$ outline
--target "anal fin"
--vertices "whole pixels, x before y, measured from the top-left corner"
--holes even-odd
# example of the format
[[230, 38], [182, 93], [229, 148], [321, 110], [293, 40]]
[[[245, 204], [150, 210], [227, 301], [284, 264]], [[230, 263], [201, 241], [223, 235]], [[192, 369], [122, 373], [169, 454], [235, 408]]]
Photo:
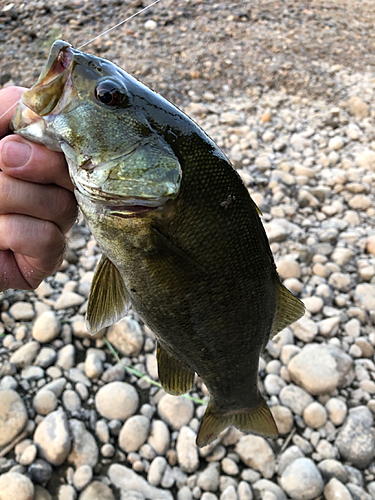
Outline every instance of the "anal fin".
[[157, 353], [158, 373], [160, 381], [165, 391], [173, 395], [180, 395], [188, 392], [193, 388], [195, 372], [191, 370], [173, 356], [165, 351], [159, 344], [157, 347]]
[[210, 443], [226, 428], [233, 425], [241, 431], [254, 433], [262, 436], [276, 438], [278, 434], [277, 426], [270, 410], [266, 402], [263, 397], [259, 395], [260, 400], [257, 407], [234, 411], [230, 411], [223, 413], [215, 411], [214, 407], [210, 401], [203, 418], [197, 437], [196, 442], [197, 446], [202, 447]]
[[130, 299], [123, 280], [117, 268], [106, 256], [102, 255], [94, 274], [87, 306], [86, 320], [88, 331], [93, 334], [105, 327], [109, 326], [124, 317], [130, 306]]

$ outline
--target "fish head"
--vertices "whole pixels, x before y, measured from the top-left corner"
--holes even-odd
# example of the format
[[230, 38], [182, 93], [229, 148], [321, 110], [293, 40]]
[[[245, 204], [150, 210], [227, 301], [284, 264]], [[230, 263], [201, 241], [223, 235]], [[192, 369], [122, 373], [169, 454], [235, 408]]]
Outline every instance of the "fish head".
[[59, 40], [52, 45], [47, 63], [35, 85], [23, 94], [11, 124], [14, 132], [32, 141], [46, 145], [50, 149], [64, 152], [79, 204], [87, 206], [103, 215], [115, 215], [123, 217], [137, 216], [164, 205], [168, 200], [176, 198], [179, 192], [182, 173], [178, 158], [162, 134], [155, 132], [141, 98], [143, 85], [112, 62], [75, 49], [67, 42]]

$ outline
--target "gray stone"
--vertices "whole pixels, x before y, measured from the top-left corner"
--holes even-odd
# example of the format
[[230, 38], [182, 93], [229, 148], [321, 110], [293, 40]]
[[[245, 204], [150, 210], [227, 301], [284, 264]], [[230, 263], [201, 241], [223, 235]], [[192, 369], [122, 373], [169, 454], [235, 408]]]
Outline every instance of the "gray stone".
[[50, 494], [47, 490], [39, 485], [35, 485], [35, 489], [34, 498], [33, 500], [52, 500], [52, 496]]
[[29, 321], [33, 320], [35, 316], [35, 312], [33, 308], [31, 303], [27, 302], [15, 302], [9, 309], [9, 313], [13, 316], [16, 321]]
[[303, 389], [297, 386], [291, 384], [281, 390], [279, 396], [282, 405], [287, 407], [291, 409], [295, 415], [302, 415], [303, 411], [307, 406], [313, 402], [313, 398]]
[[307, 426], [314, 429], [317, 429], [321, 427], [326, 424], [327, 418], [327, 413], [325, 407], [317, 402], [315, 401], [309, 405], [304, 409], [303, 414], [303, 418]]
[[46, 368], [50, 366], [55, 362], [57, 355], [54, 349], [50, 347], [42, 347], [42, 348], [39, 353], [34, 362], [34, 365], [39, 366], [45, 369]]
[[347, 408], [346, 404], [342, 399], [336, 398], [330, 398], [326, 404], [326, 408], [328, 413], [328, 417], [334, 425], [339, 426], [343, 423], [347, 414]]
[[346, 376], [352, 367], [352, 361], [350, 357], [342, 351], [333, 345], [313, 344], [305, 345], [301, 352], [292, 358], [288, 365], [288, 370], [293, 381], [302, 386], [309, 393], [315, 395], [320, 395], [329, 393], [342, 384]]
[[67, 378], [71, 381], [75, 383], [80, 383], [86, 386], [86, 387], [90, 387], [92, 386], [92, 382], [86, 376], [81, 369], [72, 367], [74, 368], [70, 368], [66, 374]]
[[100, 388], [96, 395], [95, 400], [96, 408], [100, 415], [110, 420], [118, 419], [125, 420], [135, 413], [139, 404], [139, 398], [137, 392], [133, 386], [127, 383], [115, 381], [117, 382], [112, 382]]
[[332, 478], [325, 487], [324, 492], [324, 496], [326, 500], [351, 500], [352, 497], [348, 489], [336, 478]]
[[28, 419], [27, 410], [20, 396], [14, 391], [9, 389], [0, 390], [0, 448], [4, 447], [14, 439], [24, 428]]
[[355, 291], [355, 298], [366, 310], [370, 311], [375, 309], [375, 284], [361, 283], [356, 286]]
[[173, 429], [177, 430], [184, 426], [188, 424], [192, 418], [194, 413], [194, 405], [192, 401], [188, 399], [183, 396], [173, 396], [169, 394], [165, 394], [160, 400], [158, 406], [158, 410], [159, 414], [163, 420], [167, 422]]
[[118, 464], [114, 464], [110, 466], [108, 473], [111, 482], [115, 487], [125, 491], [134, 490], [141, 493], [144, 497], [161, 500], [173, 500], [173, 496], [169, 491], [151, 486], [146, 480], [131, 469]]
[[300, 458], [304, 458], [304, 454], [303, 453], [299, 447], [295, 445], [293, 445], [288, 448], [280, 455], [279, 456], [277, 460], [277, 464], [278, 474], [281, 475], [288, 466], [294, 461]]
[[67, 411], [72, 412], [77, 411], [81, 406], [81, 400], [77, 393], [75, 391], [71, 390], [65, 390], [62, 397], [63, 404]]
[[39, 484], [45, 486], [52, 477], [53, 470], [51, 465], [46, 461], [42, 459], [36, 459], [30, 466], [28, 469], [28, 473], [32, 481]]
[[369, 108], [368, 104], [363, 101], [363, 100], [356, 96], [352, 96], [348, 101], [348, 105], [351, 112], [356, 118], [362, 119], [368, 116], [369, 114]]
[[75, 362], [75, 347], [71, 344], [67, 344], [58, 351], [56, 365], [61, 367], [62, 369], [67, 370], [68, 370], [74, 366]]
[[74, 292], [70, 291], [64, 291], [56, 301], [54, 305], [55, 310], [60, 310], [78, 306], [82, 305], [85, 300], [82, 296]]
[[62, 464], [69, 454], [71, 446], [69, 429], [66, 415], [63, 411], [59, 410], [53, 412], [46, 416], [38, 426], [34, 434], [34, 441], [38, 448], [39, 455], [53, 465], [58, 466]]
[[150, 432], [148, 439], [148, 443], [149, 443], [158, 455], [164, 455], [167, 450], [169, 446], [170, 440], [170, 433], [167, 425], [161, 420], [152, 420]]
[[233, 485], [228, 485], [223, 491], [220, 496], [220, 500], [238, 500], [238, 498], [235, 486]]
[[190, 473], [195, 472], [199, 466], [199, 461], [198, 450], [195, 442], [196, 438], [196, 434], [191, 428], [187, 426], [183, 426], [180, 430], [177, 440], [176, 447], [177, 457], [181, 470], [185, 472]]
[[41, 343], [45, 343], [50, 342], [56, 338], [59, 334], [60, 326], [59, 322], [56, 317], [54, 311], [45, 311], [37, 318], [34, 324], [32, 331], [32, 335], [35, 340]]
[[129, 317], [124, 317], [108, 329], [107, 336], [108, 341], [119, 351], [124, 355], [130, 357], [138, 355], [143, 345], [144, 340], [143, 335], [138, 322]]
[[316, 323], [307, 317], [303, 316], [303, 317], [293, 324], [291, 327], [295, 336], [296, 337], [304, 342], [310, 342], [314, 339], [318, 332], [318, 327]]
[[35, 341], [30, 341], [15, 351], [10, 358], [10, 363], [14, 364], [19, 370], [27, 366], [32, 364], [38, 353], [40, 349], [40, 344]]
[[93, 468], [97, 465], [99, 456], [99, 451], [94, 437], [86, 428], [84, 423], [75, 419], [71, 419], [69, 422], [69, 426], [72, 436], [72, 444], [71, 451], [68, 457], [68, 462], [72, 464], [77, 468], [83, 465], [88, 465]]
[[277, 405], [271, 407], [271, 412], [275, 420], [280, 435], [284, 435], [289, 434], [293, 427], [294, 421], [292, 411], [285, 406]]
[[348, 483], [346, 486], [353, 500], [372, 500], [371, 495], [367, 493], [366, 492], [363, 488], [359, 486], [354, 484]]
[[146, 417], [142, 415], [135, 415], [127, 419], [120, 432], [118, 441], [121, 449], [128, 453], [136, 451], [144, 444], [147, 438], [150, 426], [150, 420]]
[[64, 389], [67, 382], [65, 378], [64, 377], [60, 377], [43, 386], [43, 390], [49, 390], [53, 392], [56, 396], [57, 398], [60, 397]]
[[259, 436], [249, 435], [240, 438], [235, 447], [235, 451], [246, 465], [260, 471], [265, 478], [271, 478], [275, 471], [275, 459], [273, 450], [265, 439]]
[[73, 486], [68, 484], [64, 484], [59, 487], [58, 491], [57, 500], [76, 500], [77, 496], [77, 494]]
[[44, 371], [41, 367], [35, 366], [28, 366], [22, 370], [21, 377], [22, 379], [31, 381], [32, 380], [39, 380], [44, 377]]
[[80, 495], [78, 500], [115, 500], [115, 497], [112, 491], [108, 486], [103, 483], [99, 481], [94, 481], [83, 490]]
[[338, 479], [341, 483], [346, 483], [348, 478], [348, 473], [344, 466], [337, 460], [333, 459], [325, 459], [318, 463], [318, 468], [325, 482], [327, 482], [331, 479], [334, 478]]
[[98, 354], [94, 352], [87, 355], [85, 362], [85, 372], [87, 377], [91, 379], [96, 379], [100, 377], [103, 372], [103, 368], [102, 361], [98, 355]]
[[238, 500], [253, 500], [253, 494], [250, 485], [245, 481], [240, 481], [237, 491], [238, 495]]
[[86, 464], [78, 467], [74, 473], [73, 478], [73, 484], [76, 490], [79, 491], [83, 490], [91, 481], [93, 476], [93, 472], [92, 467]]
[[27, 466], [31, 465], [34, 461], [37, 455], [37, 450], [36, 445], [32, 444], [26, 447], [18, 461], [19, 461], [20, 465]]
[[266, 492], [270, 492], [274, 494], [277, 500], [285, 500], [286, 496], [282, 489], [274, 482], [267, 479], [260, 479], [252, 484], [252, 488], [256, 499], [263, 499]]
[[209, 464], [198, 476], [197, 485], [204, 491], [210, 491], [214, 492], [218, 489], [219, 485], [220, 472], [219, 471], [220, 467], [218, 463], [214, 462]]
[[163, 474], [167, 466], [167, 462], [165, 458], [159, 456], [154, 459], [153, 460], [150, 465], [147, 476], [148, 483], [154, 486], [158, 486], [162, 480]]
[[58, 402], [56, 395], [51, 391], [47, 389], [43, 388], [35, 395], [33, 401], [33, 405], [34, 409], [38, 414], [42, 415], [46, 415], [50, 413], [56, 409]]
[[348, 461], [356, 467], [362, 469], [368, 466], [374, 460], [375, 448], [375, 439], [372, 431], [373, 417], [370, 410], [365, 405], [350, 409], [347, 419], [339, 433], [335, 442], [340, 454], [343, 459]]
[[299, 458], [291, 463], [283, 472], [280, 478], [280, 484], [284, 491], [294, 500], [311, 500], [316, 498], [323, 492], [324, 486], [323, 480], [320, 473], [315, 464], [310, 458]]
[[33, 483], [25, 475], [18, 473], [14, 472], [10, 472], [5, 474], [0, 475], [0, 500], [34, 500], [34, 494], [35, 492]]

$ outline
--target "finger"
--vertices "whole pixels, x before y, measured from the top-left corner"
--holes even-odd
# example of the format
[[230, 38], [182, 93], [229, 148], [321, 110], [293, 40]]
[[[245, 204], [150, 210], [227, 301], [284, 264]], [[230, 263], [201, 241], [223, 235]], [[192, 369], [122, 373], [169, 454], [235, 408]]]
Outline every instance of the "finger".
[[44, 184], [56, 184], [73, 192], [73, 186], [69, 176], [68, 169], [64, 157], [62, 153], [52, 152], [42, 145], [34, 144], [16, 135], [8, 136], [0, 141], [0, 168], [9, 175], [26, 181]]
[[0, 91], [0, 138], [10, 133], [9, 124], [15, 112], [15, 106], [20, 99], [23, 92], [28, 89], [21, 87], [12, 87], [5, 88]]
[[4, 251], [3, 255], [9, 255], [8, 250], [12, 251], [14, 259], [10, 262], [8, 260], [0, 274], [4, 274], [4, 268], [7, 272], [9, 284], [12, 280], [15, 282], [21, 281], [21, 277], [27, 284], [29, 289], [37, 287], [42, 280], [51, 274], [60, 267], [63, 257], [65, 246], [65, 241], [64, 236], [57, 226], [51, 222], [20, 215], [2, 215], [0, 218], [0, 250]]
[[5, 173], [0, 173], [0, 215], [9, 214], [23, 214], [32, 217], [49, 221], [55, 223], [63, 233], [66, 233], [75, 222], [77, 215], [77, 207], [74, 195], [69, 191], [53, 184], [49, 185], [43, 185], [24, 181], [7, 176]]

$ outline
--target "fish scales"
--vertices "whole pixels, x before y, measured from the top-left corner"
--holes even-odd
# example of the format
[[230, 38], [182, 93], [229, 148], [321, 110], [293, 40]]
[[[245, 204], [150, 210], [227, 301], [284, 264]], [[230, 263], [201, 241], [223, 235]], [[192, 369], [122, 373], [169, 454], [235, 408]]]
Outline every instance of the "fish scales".
[[199, 374], [209, 391], [210, 400], [197, 437], [197, 444], [204, 447], [229, 425], [267, 436], [277, 436], [277, 428], [271, 413], [258, 388], [259, 355], [270, 338], [304, 313], [304, 305], [281, 284], [258, 210], [241, 179], [228, 160], [211, 139], [189, 118], [174, 106], [109, 61], [76, 50], [61, 40], [52, 46], [48, 61], [37, 83], [24, 94], [13, 121], [14, 130], [25, 137], [64, 152], [80, 208], [103, 253], [94, 276], [87, 309], [88, 329], [94, 332], [121, 319], [130, 304], [155, 334], [158, 344], [157, 353], [159, 377], [165, 390], [173, 394], [180, 394], [192, 389], [195, 373]]

